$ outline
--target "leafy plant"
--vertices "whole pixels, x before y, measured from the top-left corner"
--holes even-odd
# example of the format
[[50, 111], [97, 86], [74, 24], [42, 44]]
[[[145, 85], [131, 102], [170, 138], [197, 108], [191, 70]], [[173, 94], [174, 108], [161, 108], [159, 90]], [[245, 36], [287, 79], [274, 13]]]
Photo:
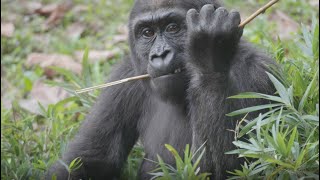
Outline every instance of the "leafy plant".
[[[234, 176], [229, 179], [259, 179], [263, 178], [270, 179], [297, 179], [304, 178], [319, 179], [319, 77], [319, 49], [318, 51], [319, 43], [318, 39], [319, 33], [319, 24], [314, 20], [313, 31], [308, 31], [303, 27], [303, 42], [300, 47], [302, 54], [294, 56], [302, 59], [284, 61], [284, 67], [287, 73], [284, 83], [271, 74], [267, 74], [277, 90], [277, 94], [273, 95], [269, 95], [257, 93], [244, 93], [229, 98], [240, 99], [260, 98], [268, 100], [272, 102], [271, 104], [257, 106], [247, 108], [233, 112], [227, 115], [232, 116], [254, 112], [258, 110], [267, 109], [267, 112], [252, 120], [243, 119], [244, 124], [239, 124], [238, 139], [233, 142], [237, 149], [226, 154], [236, 154], [247, 159], [247, 162], [242, 166], [242, 170], [236, 170], [228, 173]], [[289, 82], [291, 82], [291, 86], [286, 86]]]
[[[68, 180], [71, 180], [71, 173], [79, 169], [83, 164], [80, 157], [75, 158], [73, 161], [72, 160], [68, 166], [65, 162], [61, 161], [63, 160], [58, 160], [60, 164], [61, 163], [63, 165], [68, 172]], [[56, 178], [55, 174], [52, 174], [54, 175], [50, 178], [54, 179]]]
[[[2, 138], [1, 143], [1, 175], [3, 179], [27, 179], [31, 177], [38, 178], [43, 177], [44, 173], [47, 169], [57, 158], [64, 148], [68, 139], [73, 135], [74, 129], [77, 129], [78, 125], [78, 118], [82, 119], [79, 115], [71, 113], [78, 109], [78, 106], [73, 101], [73, 97], [62, 101], [54, 105], [51, 105], [46, 109], [42, 107], [42, 116], [31, 115], [22, 109], [16, 104], [13, 106], [13, 110], [6, 110], [1, 107], [1, 134]], [[70, 121], [62, 121], [67, 118]]]
[[[148, 174], [154, 175], [152, 179], [167, 180], [173, 179], [182, 180], [203, 180], [208, 179], [209, 174], [211, 173], [198, 173], [200, 172], [200, 168], [198, 167], [202, 157], [204, 155], [205, 151], [204, 145], [199, 148], [193, 155], [191, 151], [190, 152], [190, 147], [191, 146], [187, 145], [186, 146], [183, 159], [182, 158], [176, 150], [170, 145], [166, 144], [165, 146], [171, 153], [174, 156], [175, 160], [175, 167], [171, 166], [170, 164], [166, 164], [159, 155], [157, 157], [159, 162], [155, 162], [151, 160], [148, 160], [154, 163], [157, 163], [159, 167], [154, 170]], [[197, 154], [201, 151], [199, 155]]]
[[127, 161], [124, 168], [123, 167], [122, 173], [120, 179], [125, 180], [129, 179], [132, 180], [138, 180], [138, 171], [143, 160], [144, 155], [145, 155], [143, 147], [141, 143], [139, 141], [133, 148], [130, 153]]

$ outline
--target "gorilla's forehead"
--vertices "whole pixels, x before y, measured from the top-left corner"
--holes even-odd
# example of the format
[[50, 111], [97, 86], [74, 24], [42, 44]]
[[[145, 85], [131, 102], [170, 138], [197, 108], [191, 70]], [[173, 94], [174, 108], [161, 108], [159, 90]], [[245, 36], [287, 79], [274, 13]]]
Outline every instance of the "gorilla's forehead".
[[136, 16], [146, 12], [154, 12], [160, 9], [175, 9], [188, 10], [193, 8], [199, 10], [203, 5], [208, 4], [213, 4], [217, 5], [220, 3], [216, 2], [219, 0], [136, 0], [133, 8], [131, 12], [131, 18], [137, 17]]
[[161, 20], [163, 20], [169, 17], [184, 17], [187, 11], [183, 9], [169, 8], [159, 8], [159, 9], [152, 11], [143, 12], [139, 13], [140, 14], [136, 16], [131, 19], [131, 23], [129, 23], [133, 26], [139, 23], [138, 22], [142, 23], [145, 22], [158, 22]]
[[[187, 4], [191, 4], [187, 1], [189, 0], [182, 1], [184, 0], [149, 0], [147, 4], [148, 4], [149, 7], [154, 7], [158, 8], [165, 7], [184, 7], [181, 5]], [[145, 1], [144, 0], [140, 0], [140, 1], [145, 3]], [[193, 1], [195, 0], [191, 1], [189, 2], [195, 2]]]
[[136, 3], [140, 3], [151, 6], [155, 7], [172, 6], [185, 4], [194, 5], [206, 3], [206, 4], [210, 3], [214, 3], [218, 0], [136, 0]]

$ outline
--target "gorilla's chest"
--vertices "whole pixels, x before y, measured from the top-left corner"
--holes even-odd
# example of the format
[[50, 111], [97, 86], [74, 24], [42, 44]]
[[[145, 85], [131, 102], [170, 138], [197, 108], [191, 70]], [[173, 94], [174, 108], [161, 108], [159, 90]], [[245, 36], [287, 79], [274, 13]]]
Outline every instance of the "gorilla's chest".
[[157, 102], [154, 106], [153, 111], [145, 117], [142, 129], [143, 134], [141, 134], [141, 138], [143, 142], [146, 152], [149, 156], [154, 157], [158, 154], [162, 156], [165, 160], [167, 155], [171, 156], [166, 149], [164, 145], [169, 144], [178, 150], [182, 152], [186, 144], [191, 144], [192, 130], [191, 132], [190, 124], [183, 107], [178, 105], [174, 105], [166, 103], [161, 102]]

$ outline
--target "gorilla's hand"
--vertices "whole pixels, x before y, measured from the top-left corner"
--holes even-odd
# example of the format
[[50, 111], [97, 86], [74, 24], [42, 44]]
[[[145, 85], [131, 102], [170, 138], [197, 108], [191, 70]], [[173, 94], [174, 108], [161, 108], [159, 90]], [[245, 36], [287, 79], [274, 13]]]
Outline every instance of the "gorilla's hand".
[[233, 11], [228, 12], [225, 8], [221, 7], [217, 9], [212, 5], [206, 5], [202, 7], [199, 14], [195, 9], [188, 10], [187, 15], [187, 19], [189, 48], [190, 56], [190, 63], [203, 73], [209, 73], [216, 72], [227, 71], [229, 66], [228, 65], [232, 57], [242, 35], [243, 29], [238, 27], [241, 21], [239, 12]]

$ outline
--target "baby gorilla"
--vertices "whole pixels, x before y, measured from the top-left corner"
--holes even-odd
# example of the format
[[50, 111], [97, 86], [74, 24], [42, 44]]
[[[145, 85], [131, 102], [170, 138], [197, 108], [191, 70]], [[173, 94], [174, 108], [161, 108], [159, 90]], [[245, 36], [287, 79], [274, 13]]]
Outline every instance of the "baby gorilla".
[[[152, 77], [148, 80], [133, 82], [109, 88], [103, 91], [75, 137], [69, 144], [67, 149], [62, 158], [65, 163], [69, 163], [78, 156], [82, 159], [83, 165], [80, 169], [72, 173], [71, 177], [75, 179], [114, 179], [118, 178], [130, 151], [138, 139], [142, 141], [145, 151], [145, 158], [155, 160], [158, 153], [168, 163], [174, 165], [174, 157], [165, 149], [164, 144], [170, 144], [182, 153], [186, 144], [190, 144], [193, 149], [197, 149], [205, 142], [206, 152], [200, 164], [202, 172], [212, 172], [212, 179], [225, 179], [227, 175], [226, 171], [238, 168], [241, 162], [235, 156], [223, 154], [235, 148], [232, 144], [235, 135], [226, 129], [235, 129], [236, 120], [225, 116], [228, 112], [259, 104], [267, 103], [260, 100], [231, 100], [226, 97], [243, 92], [257, 92], [269, 94], [275, 92], [266, 74], [267, 66], [274, 65], [273, 61], [265, 55], [255, 50], [247, 43], [241, 39], [243, 30], [239, 28], [240, 16], [238, 12], [234, 11], [229, 12], [214, 0], [136, 0], [130, 16], [129, 24], [131, 56], [123, 61], [112, 70], [110, 81], [148, 73]], [[54, 173], [60, 179], [67, 179], [69, 173], [59, 162], [52, 166], [47, 176], [49, 180]], [[139, 173], [139, 179], [150, 179], [148, 172], [155, 169], [156, 165], [147, 161], [142, 161]]]

